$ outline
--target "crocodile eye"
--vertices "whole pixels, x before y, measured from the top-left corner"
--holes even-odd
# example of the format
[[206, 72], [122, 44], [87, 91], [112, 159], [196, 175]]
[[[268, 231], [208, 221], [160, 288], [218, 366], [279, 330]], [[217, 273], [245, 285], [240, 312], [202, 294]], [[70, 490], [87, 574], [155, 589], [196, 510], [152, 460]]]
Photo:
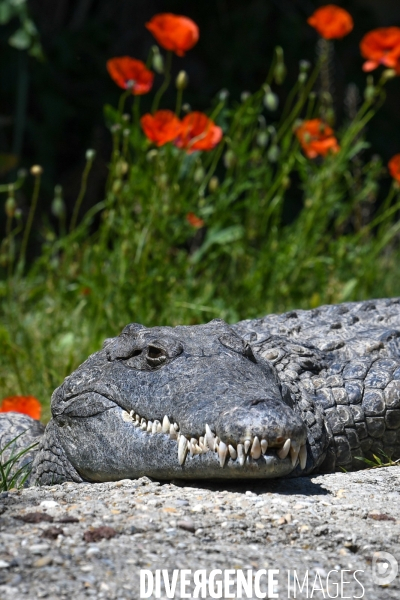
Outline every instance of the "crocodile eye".
[[246, 344], [244, 350], [244, 355], [251, 361], [257, 364], [257, 361], [253, 353], [252, 347], [248, 344]]
[[146, 358], [148, 365], [154, 367], [159, 365], [166, 361], [167, 357], [165, 351], [153, 345], [148, 346], [147, 354]]

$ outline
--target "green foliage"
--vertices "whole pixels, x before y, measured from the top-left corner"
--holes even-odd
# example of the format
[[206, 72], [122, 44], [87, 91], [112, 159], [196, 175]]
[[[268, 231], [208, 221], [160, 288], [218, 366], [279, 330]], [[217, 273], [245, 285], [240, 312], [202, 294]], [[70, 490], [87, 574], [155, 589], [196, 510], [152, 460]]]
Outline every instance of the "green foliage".
[[0, 25], [6, 24], [14, 19], [18, 19], [18, 27], [8, 40], [10, 46], [18, 50], [27, 50], [30, 55], [40, 59], [44, 58], [37, 29], [32, 19], [30, 18], [27, 4], [27, 0], [0, 0]]
[[[99, 348], [104, 338], [113, 336], [130, 321], [150, 325], [199, 323], [219, 317], [230, 322], [294, 308], [311, 308], [320, 304], [399, 294], [397, 224], [400, 197], [395, 184], [381, 206], [376, 206], [383, 166], [379, 158], [366, 159], [365, 127], [384, 98], [382, 78], [352, 121], [345, 123], [338, 133], [340, 152], [311, 160], [303, 155], [295, 133], [300, 119], [319, 116], [321, 108], [313, 91], [319, 68], [308, 74], [304, 69], [280, 112], [271, 110], [273, 89], [283, 76], [281, 52], [277, 52], [265, 85], [257, 93], [245, 95], [240, 103], [228, 105], [226, 93], [218, 95], [209, 114], [224, 130], [224, 139], [213, 151], [187, 153], [170, 143], [155, 149], [141, 132], [139, 97], [134, 98], [131, 114], [124, 112], [128, 94], [124, 93], [118, 109], [106, 105], [105, 117], [114, 141], [104, 199], [82, 217], [80, 209], [95, 155], [88, 150], [80, 191], [68, 228], [60, 186], [56, 188], [52, 211], [58, 222], [55, 228], [45, 219], [41, 232], [43, 244], [40, 256], [26, 269], [25, 250], [33, 215], [31, 210], [23, 232], [13, 201], [8, 203], [7, 228], [0, 252], [4, 280], [0, 283], [2, 352], [0, 356], [0, 384], [4, 395], [25, 394], [37, 396], [48, 408], [51, 391], [89, 354]], [[186, 217], [191, 212], [204, 222], [204, 227], [194, 228]], [[32, 207], [36, 205], [41, 175], [36, 173]], [[291, 186], [299, 190], [296, 205], [288, 192]]]
[[38, 445], [38, 441], [30, 446], [19, 451], [16, 451], [16, 442], [25, 432], [17, 436], [8, 443], [2, 448], [0, 448], [0, 492], [3, 492], [13, 488], [19, 488], [23, 487], [31, 471], [32, 461], [26, 463], [21, 466], [18, 466], [18, 462], [29, 452]]

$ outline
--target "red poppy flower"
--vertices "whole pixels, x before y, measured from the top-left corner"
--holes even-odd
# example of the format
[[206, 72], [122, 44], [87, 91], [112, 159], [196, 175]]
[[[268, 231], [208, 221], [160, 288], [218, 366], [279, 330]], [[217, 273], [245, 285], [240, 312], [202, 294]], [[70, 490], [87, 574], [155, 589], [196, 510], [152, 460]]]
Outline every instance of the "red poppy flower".
[[193, 212], [189, 212], [186, 216], [186, 219], [191, 226], [197, 229], [203, 227], [205, 223], [204, 220], [196, 216]]
[[223, 133], [221, 128], [217, 125], [203, 113], [199, 112], [193, 112], [186, 115], [181, 122], [181, 130], [179, 136], [174, 142], [177, 147], [186, 149], [188, 153], [198, 150], [202, 150], [206, 151], [211, 150], [219, 143], [222, 138]]
[[11, 397], [4, 398], [0, 406], [0, 413], [9, 412], [17, 412], [29, 415], [31, 417], [34, 419], [40, 419], [41, 413], [41, 405], [39, 401], [35, 398], [31, 396], [9, 396]]
[[107, 61], [107, 71], [116, 84], [123, 89], [129, 89], [131, 86], [133, 95], [141, 95], [149, 92], [153, 85], [154, 75], [146, 66], [142, 61], [125, 56], [124, 57], [114, 58]]
[[398, 182], [400, 183], [400, 154], [395, 154], [390, 160], [388, 164], [389, 171], [391, 176]]
[[140, 122], [146, 137], [157, 144], [157, 146], [161, 146], [175, 139], [179, 135], [181, 127], [181, 123], [178, 117], [171, 110], [159, 110], [153, 115], [149, 113], [142, 116]]
[[309, 17], [307, 21], [309, 25], [316, 29], [320, 36], [326, 39], [337, 39], [342, 38], [351, 32], [354, 25], [352, 17], [347, 11], [333, 4], [331, 4], [319, 8]]
[[146, 27], [153, 35], [157, 41], [164, 49], [172, 51], [181, 57], [196, 44], [199, 38], [199, 28], [192, 20], [186, 17], [168, 13], [163, 13], [154, 16], [150, 21], [146, 23]]
[[360, 43], [360, 48], [362, 56], [367, 59], [363, 66], [363, 71], [370, 71], [376, 68], [380, 65], [395, 69], [396, 73], [400, 75], [400, 27], [387, 27], [376, 29], [366, 34], [362, 39]]
[[325, 156], [330, 152], [337, 153], [340, 149], [340, 147], [332, 129], [320, 119], [316, 118], [311, 120], [305, 121], [296, 129], [296, 135], [301, 145], [303, 150], [308, 158], [313, 159], [320, 155], [321, 156]]

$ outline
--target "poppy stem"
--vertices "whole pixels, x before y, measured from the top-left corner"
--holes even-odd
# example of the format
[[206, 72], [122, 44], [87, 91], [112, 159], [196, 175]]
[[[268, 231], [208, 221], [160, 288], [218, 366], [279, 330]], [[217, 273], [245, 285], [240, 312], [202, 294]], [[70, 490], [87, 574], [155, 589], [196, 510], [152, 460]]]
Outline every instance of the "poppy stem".
[[172, 55], [172, 51], [168, 51], [167, 53], [165, 70], [164, 81], [155, 95], [153, 102], [151, 111], [153, 114], [157, 111], [161, 98], [168, 87], [170, 82], [171, 76]]
[[84, 171], [82, 177], [80, 190], [75, 204], [70, 226], [70, 233], [75, 229], [78, 216], [81, 205], [86, 191], [88, 175], [89, 175], [93, 163], [94, 157], [87, 159]]
[[34, 216], [36, 209], [39, 195], [41, 180], [41, 174], [35, 175], [34, 189], [33, 191], [31, 205], [27, 221], [25, 228], [21, 245], [20, 256], [19, 261], [21, 270], [23, 269], [25, 261], [25, 257], [26, 253], [27, 245], [31, 230]]
[[133, 123], [135, 126], [139, 124], [140, 118], [140, 97], [139, 95], [135, 95], [133, 104], [132, 109], [132, 117]]
[[226, 142], [224, 137], [220, 143], [214, 155], [213, 161], [206, 176], [205, 176], [201, 185], [199, 189], [199, 197], [203, 196], [205, 190], [209, 182], [215, 171], [222, 154]]
[[118, 105], [118, 111], [120, 114], [121, 115], [123, 114], [125, 102], [127, 98], [132, 92], [132, 88], [130, 88], [121, 94]]
[[177, 91], [177, 95], [175, 112], [178, 118], [179, 118], [181, 110], [183, 93], [183, 89], [181, 88], [180, 87]]

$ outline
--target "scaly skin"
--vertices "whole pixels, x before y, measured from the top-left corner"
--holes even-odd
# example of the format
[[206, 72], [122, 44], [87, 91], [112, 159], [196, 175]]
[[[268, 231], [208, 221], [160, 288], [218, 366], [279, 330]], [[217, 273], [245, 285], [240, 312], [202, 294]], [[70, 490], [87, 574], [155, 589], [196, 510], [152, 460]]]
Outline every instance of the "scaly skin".
[[35, 458], [32, 481], [43, 485], [64, 481], [109, 481], [146, 475], [160, 479], [188, 479], [263, 478], [306, 475], [314, 471], [332, 471], [340, 467], [350, 470], [366, 466], [358, 457], [369, 457], [382, 451], [395, 460], [400, 456], [400, 298], [321, 307], [310, 311], [295, 311], [251, 321], [243, 321], [231, 327], [219, 319], [202, 326], [146, 328], [136, 324], [128, 325], [118, 337], [106, 340], [102, 350], [91, 356], [53, 393], [51, 406], [53, 418], [48, 425]]

